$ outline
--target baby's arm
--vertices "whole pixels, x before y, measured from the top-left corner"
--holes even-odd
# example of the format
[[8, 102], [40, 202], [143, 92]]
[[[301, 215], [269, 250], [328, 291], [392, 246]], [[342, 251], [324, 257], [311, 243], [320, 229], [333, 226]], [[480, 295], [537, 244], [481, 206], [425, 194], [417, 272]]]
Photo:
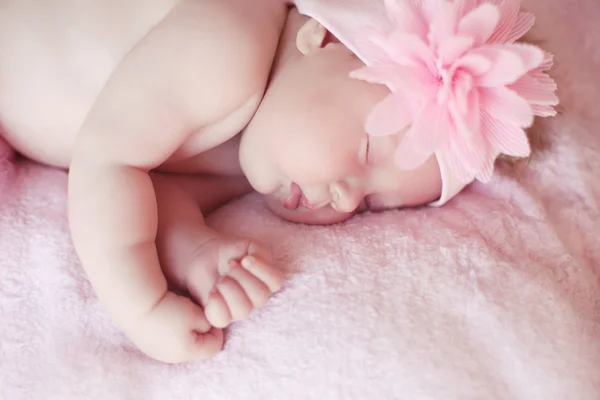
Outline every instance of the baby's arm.
[[[186, 298], [177, 296], [167, 290], [167, 283], [159, 264], [155, 242], [158, 222], [156, 196], [148, 172], [163, 164], [194, 131], [215, 121], [232, 111], [223, 105], [239, 107], [228, 103], [232, 90], [240, 90], [240, 82], [230, 77], [214, 91], [214, 77], [201, 68], [207, 59], [206, 30], [212, 22], [194, 8], [197, 2], [185, 2], [168, 16], [124, 59], [107, 84], [82, 127], [72, 160], [69, 182], [69, 214], [73, 240], [85, 270], [98, 296], [113, 319], [144, 352], [161, 361], [182, 361], [210, 356], [220, 350], [222, 343], [221, 335], [206, 334], [211, 328], [201, 308]], [[211, 71], [227, 71], [226, 67], [212, 64]], [[222, 59], [227, 62], [231, 59], [225, 54]]]
[[[243, 178], [223, 177], [218, 178], [173, 176], [153, 173], [152, 177], [158, 202], [158, 231], [156, 241], [159, 257], [163, 271], [174, 288], [189, 293], [195, 301], [203, 307], [207, 318], [211, 325], [218, 328], [225, 327], [233, 321], [246, 319], [253, 310], [261, 307], [267, 302], [272, 293], [280, 289], [283, 279], [281, 271], [270, 264], [270, 254], [262, 245], [251, 239], [233, 237], [210, 231], [204, 224], [204, 218], [197, 204], [202, 204], [204, 210], [209, 210], [221, 202], [247, 193], [249, 185]], [[252, 265], [245, 264], [250, 258], [254, 260]]]

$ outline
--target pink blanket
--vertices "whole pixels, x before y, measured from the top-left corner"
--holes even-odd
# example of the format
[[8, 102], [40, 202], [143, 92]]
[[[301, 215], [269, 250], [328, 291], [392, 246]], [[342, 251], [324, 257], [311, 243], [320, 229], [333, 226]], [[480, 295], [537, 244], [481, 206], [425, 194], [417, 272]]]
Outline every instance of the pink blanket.
[[598, 0], [580, 0], [576, 9], [563, 0], [542, 0], [527, 4], [536, 13], [548, 47], [556, 54], [563, 115], [544, 126], [552, 147], [526, 167], [501, 175], [488, 187], [474, 186], [444, 208], [397, 211], [360, 216], [342, 225], [329, 227], [304, 227], [280, 221], [268, 213], [258, 197], [252, 195], [218, 211], [210, 219], [211, 224], [227, 232], [254, 236], [272, 244], [280, 265], [290, 273], [287, 285], [264, 309], [229, 329], [225, 351], [212, 360], [181, 366], [160, 365], [141, 356], [107, 320], [78, 264], [68, 237], [66, 213], [66, 174], [11, 157], [9, 148], [0, 141], [0, 400], [39, 399], [204, 399], [445, 399], [599, 400], [600, 396], [600, 141], [599, 129], [600, 80], [595, 77], [600, 68], [600, 34], [594, 24], [600, 15]]

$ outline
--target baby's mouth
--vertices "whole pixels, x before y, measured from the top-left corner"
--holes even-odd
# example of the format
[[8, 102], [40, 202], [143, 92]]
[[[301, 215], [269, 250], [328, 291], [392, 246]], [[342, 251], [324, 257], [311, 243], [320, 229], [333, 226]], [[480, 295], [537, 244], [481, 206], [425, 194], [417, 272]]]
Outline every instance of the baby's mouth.
[[289, 191], [287, 196], [281, 202], [283, 207], [289, 210], [296, 210], [301, 207], [302, 207], [308, 210], [315, 210], [327, 206], [330, 202], [329, 200], [316, 203], [310, 201], [303, 192], [299, 185], [295, 183], [292, 183]]
[[298, 208], [305, 199], [304, 195], [300, 187], [296, 183], [292, 183], [290, 189], [288, 196], [282, 199], [282, 206], [289, 210], [294, 210]]
[[309, 210], [314, 210], [322, 208], [330, 204], [330, 201], [326, 200], [327, 201], [322, 201], [318, 203], [312, 203], [305, 197], [307, 196], [302, 195], [300, 205]]

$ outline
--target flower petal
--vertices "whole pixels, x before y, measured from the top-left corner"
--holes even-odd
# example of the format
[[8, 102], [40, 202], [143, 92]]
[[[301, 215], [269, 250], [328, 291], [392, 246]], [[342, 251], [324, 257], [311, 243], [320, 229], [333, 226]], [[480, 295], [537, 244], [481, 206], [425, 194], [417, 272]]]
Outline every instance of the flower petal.
[[420, 67], [406, 67], [395, 65], [377, 65], [370, 67], [365, 67], [351, 72], [350, 77], [356, 79], [363, 80], [372, 83], [385, 84], [393, 91], [401, 90], [405, 93], [410, 93], [410, 103], [426, 102], [437, 94], [437, 81], [426, 68]]
[[515, 92], [503, 87], [498, 88], [480, 89], [480, 107], [487, 112], [493, 117], [519, 127], [530, 127], [533, 123], [534, 117], [529, 103]]
[[499, 6], [506, 0], [487, 0], [481, 1], [483, 0], [477, 0], [480, 2], [478, 3], [483, 3], [484, 1], [488, 3], [490, 3], [497, 6]]
[[514, 25], [504, 41], [507, 43], [512, 43], [522, 38], [533, 26], [535, 22], [535, 17], [533, 13], [520, 12], [517, 17]]
[[493, 117], [484, 110], [481, 115], [482, 121], [482, 131], [487, 138], [493, 149], [500, 153], [515, 157], [528, 157], [532, 151], [526, 134], [524, 130], [518, 126], [509, 124], [499, 119]]
[[434, 54], [426, 43], [416, 35], [412, 34], [407, 34], [397, 30], [390, 35], [386, 44], [385, 45], [388, 52], [395, 61], [403, 65], [420, 67], [418, 66], [426, 66], [432, 72], [436, 70], [436, 66]]
[[499, 5], [500, 9], [500, 19], [494, 32], [488, 40], [487, 44], [502, 43], [506, 43], [510, 33], [511, 33], [520, 10], [521, 0], [505, 0]]
[[536, 69], [543, 63], [544, 59], [544, 52], [538, 47], [533, 45], [522, 43], [517, 43], [515, 44], [505, 44], [503, 47], [511, 51], [519, 56], [523, 62], [526, 71], [530, 71]]
[[440, 139], [443, 141], [447, 140], [443, 132], [437, 132], [446, 129], [450, 126], [448, 119], [444, 117], [442, 108], [438, 107], [435, 102], [429, 102], [423, 109], [419, 115], [414, 119], [413, 124], [400, 143], [396, 151], [395, 158], [396, 164], [402, 169], [411, 170], [416, 168], [423, 164], [434, 152], [436, 147], [440, 145]]
[[546, 105], [553, 106], [557, 105], [559, 101], [557, 96], [555, 93], [555, 85], [550, 84], [550, 85], [542, 83], [533, 76], [529, 74], [523, 77], [513, 84], [508, 87], [526, 100], [533, 105]]
[[459, 14], [461, 17], [461, 19], [467, 14], [473, 10], [479, 4], [479, 0], [455, 0], [455, 2], [459, 10]]
[[497, 6], [489, 3], [484, 3], [470, 12], [459, 22], [458, 34], [462, 36], [469, 36], [474, 38], [475, 45], [482, 45], [488, 40], [496, 28], [500, 18], [500, 12]]
[[490, 153], [481, 169], [480, 169], [475, 177], [479, 181], [485, 184], [490, 182], [493, 176], [495, 164], [496, 159], [498, 155], [493, 153]]
[[491, 68], [484, 74], [478, 78], [477, 82], [479, 86], [488, 87], [501, 86], [514, 83], [526, 72], [524, 65], [520, 57], [516, 54], [499, 46], [485, 46], [471, 52], [474, 54], [480, 55], [485, 57], [492, 62]]
[[470, 75], [459, 71], [455, 76], [455, 81], [453, 90], [454, 100], [451, 104], [456, 106], [456, 112], [462, 115], [469, 113], [469, 111], [476, 113], [478, 112], [478, 105], [469, 104], [471, 99], [470, 96], [478, 92], [474, 90], [473, 79]]
[[542, 63], [539, 67], [540, 71], [546, 71], [552, 68], [554, 63], [554, 55], [551, 53], [544, 51], [544, 59]]
[[366, 131], [369, 135], [376, 136], [385, 136], [399, 133], [403, 130], [411, 123], [413, 118], [411, 108], [404, 95], [400, 92], [396, 92], [391, 94], [382, 101], [376, 105], [367, 118], [365, 126]]
[[440, 10], [447, 0], [421, 0], [420, 3], [420, 7], [422, 10], [423, 16], [425, 17], [425, 21], [429, 24], [431, 24], [436, 15], [440, 12]]
[[556, 113], [554, 107], [558, 102], [555, 82], [545, 73], [552, 65], [553, 59], [536, 46], [514, 43], [530, 29], [534, 22], [534, 15], [520, 11], [521, 0], [376, 0], [384, 2], [395, 31], [374, 35], [369, 45], [361, 45], [369, 56], [364, 62], [377, 68], [366, 68], [352, 72], [351, 77], [371, 82], [387, 84], [393, 93], [376, 106], [368, 117], [365, 127], [370, 135], [390, 135], [402, 131], [406, 132], [396, 150], [395, 159], [400, 168], [415, 169], [435, 154], [443, 170], [451, 171], [449, 177], [455, 177], [466, 184], [476, 179], [487, 183], [493, 176], [495, 159], [501, 154], [519, 157], [528, 156], [531, 150], [524, 129], [532, 124], [534, 115], [550, 116]]
[[[479, 115], [480, 105], [479, 92], [476, 90], [472, 90], [472, 86], [467, 76], [463, 79], [465, 88], [456, 88], [454, 95], [454, 101], [449, 102], [448, 108], [457, 132], [463, 136], [468, 137], [480, 134], [480, 126]], [[463, 82], [460, 82], [460, 86], [462, 86]]]
[[554, 79], [540, 69], [537, 69], [537, 70], [529, 72], [526, 76], [530, 76], [535, 79], [548, 90], [556, 91], [558, 88], [556, 83]]
[[486, 139], [480, 133], [467, 138], [460, 136], [455, 138], [452, 143], [451, 150], [451, 154], [458, 159], [452, 163], [456, 164], [460, 161], [461, 166], [455, 165], [455, 173], [460, 180], [466, 183], [473, 179], [473, 177], [480, 173], [485, 166], [493, 156], [490, 151], [490, 147]]
[[451, 113], [455, 128], [449, 148], [456, 156], [461, 158], [465, 169], [462, 173], [469, 172], [460, 179], [473, 178], [484, 165], [489, 154], [489, 145], [486, 139], [482, 134], [480, 129], [479, 96], [477, 91], [471, 91], [468, 96], [468, 106], [465, 113], [457, 113], [454, 107], [450, 107], [450, 113]]
[[463, 70], [475, 76], [479, 76], [483, 75], [489, 71], [492, 67], [492, 63], [489, 59], [482, 55], [478, 55], [473, 53], [469, 53], [456, 62], [454, 66], [454, 70]]
[[[488, 150], [488, 145], [480, 138], [482, 137], [478, 135], [467, 141], [465, 138], [457, 138], [452, 144], [453, 153], [460, 161], [463, 171], [457, 170], [457, 174], [461, 180], [466, 181], [470, 179], [478, 173], [484, 166], [487, 160]], [[472, 139], [477, 138], [476, 141]]]
[[402, 89], [405, 93], [410, 94], [410, 103], [422, 102], [425, 103], [437, 95], [438, 87], [438, 80], [432, 75], [428, 69], [421, 67], [412, 67], [414, 68], [407, 67], [405, 72], [401, 74], [399, 73], [397, 77], [398, 81], [402, 80]]
[[398, 0], [384, 0], [384, 5], [386, 10], [391, 17], [395, 17], [401, 14], [405, 11], [404, 10], [399, 4]]
[[437, 51], [437, 53], [440, 63], [445, 66], [454, 63], [468, 51], [473, 45], [473, 38], [464, 36], [451, 36], [440, 41]]
[[455, 3], [446, 1], [441, 5], [439, 10], [435, 15], [430, 26], [430, 29], [428, 37], [430, 43], [434, 49], [437, 49], [442, 41], [455, 35], [457, 31], [459, 19], [459, 9]]
[[552, 106], [541, 105], [537, 105], [533, 104], [532, 107], [533, 114], [536, 116], [543, 117], [553, 117], [557, 115], [557, 113], [556, 109]]
[[449, 148], [443, 150], [436, 153], [438, 157], [446, 166], [449, 171], [456, 179], [464, 184], [468, 184], [474, 179], [475, 173], [469, 170], [468, 166], [466, 164], [462, 154], [454, 148], [449, 147]]

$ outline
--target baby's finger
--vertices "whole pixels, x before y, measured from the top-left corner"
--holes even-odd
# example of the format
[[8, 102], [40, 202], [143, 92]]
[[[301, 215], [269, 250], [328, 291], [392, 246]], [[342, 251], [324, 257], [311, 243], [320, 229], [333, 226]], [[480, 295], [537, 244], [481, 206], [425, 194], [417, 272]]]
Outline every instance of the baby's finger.
[[181, 324], [187, 324], [187, 327], [203, 333], [209, 331], [212, 327], [201, 307], [197, 305], [187, 297], [178, 295], [169, 291], [147, 316], [148, 323], [159, 325], [162, 324], [162, 321], [173, 320]]
[[258, 308], [264, 306], [271, 295], [269, 288], [257, 277], [239, 265], [236, 261], [235, 265], [230, 268], [229, 276], [235, 280], [243, 289], [250, 300], [254, 308]]
[[225, 278], [221, 279], [217, 286], [229, 309], [232, 320], [237, 321], [241, 320], [247, 317], [253, 309], [252, 304], [241, 285], [235, 280], [226, 276]]
[[140, 321], [136, 321], [130, 332], [133, 340], [143, 352], [156, 359], [164, 362], [175, 363], [207, 358], [213, 356], [222, 349], [223, 341], [223, 336], [221, 331], [212, 327], [203, 310], [189, 299], [175, 294], [171, 292], [167, 292], [160, 302]]
[[222, 295], [217, 289], [210, 295], [205, 308], [205, 313], [208, 320], [212, 325], [218, 328], [223, 328], [229, 325], [232, 320], [232, 316], [226, 301]]
[[267, 247], [255, 241], [253, 241], [249, 244], [247, 253], [263, 260], [267, 263], [272, 265], [274, 262], [272, 255], [272, 252], [267, 249]]
[[194, 343], [195, 355], [190, 360], [201, 359], [206, 359], [211, 357], [220, 352], [223, 347], [223, 331], [218, 328], [212, 327], [209, 331], [204, 333], [196, 331], [192, 331]]
[[245, 256], [241, 261], [241, 265], [265, 284], [271, 292], [276, 292], [282, 288], [284, 280], [283, 274], [281, 270], [272, 266], [261, 259], [253, 255]]
[[210, 332], [213, 327], [209, 321], [205, 313], [202, 308], [187, 298], [182, 296], [178, 297], [183, 300], [187, 303], [187, 307], [190, 307], [190, 313], [193, 315], [191, 319], [192, 329], [197, 332], [202, 334]]

